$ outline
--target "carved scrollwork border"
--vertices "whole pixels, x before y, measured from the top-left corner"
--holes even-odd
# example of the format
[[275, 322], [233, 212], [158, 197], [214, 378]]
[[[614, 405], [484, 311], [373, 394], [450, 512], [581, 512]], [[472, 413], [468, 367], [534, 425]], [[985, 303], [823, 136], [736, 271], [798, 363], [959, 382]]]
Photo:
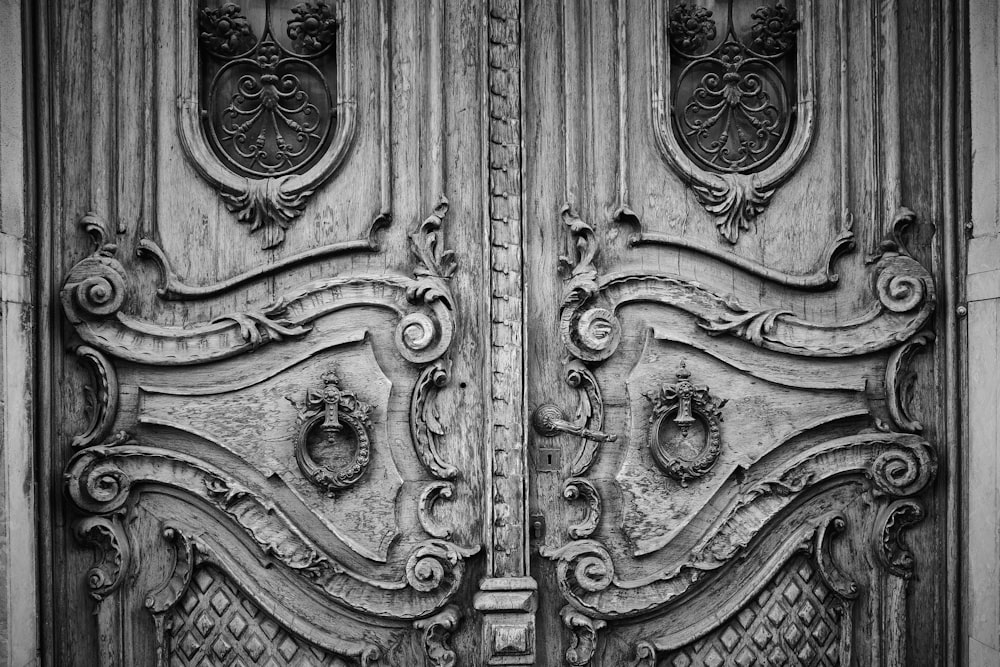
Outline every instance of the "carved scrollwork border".
[[[873, 302], [866, 312], [852, 319], [820, 323], [801, 319], [782, 309], [747, 310], [733, 298], [720, 296], [698, 283], [664, 273], [622, 271], [598, 278], [595, 270], [574, 274], [564, 294], [560, 325], [562, 340], [572, 355], [586, 361], [604, 361], [614, 353], [620, 340], [621, 327], [616, 315], [617, 309], [629, 303], [650, 302], [680, 309], [698, 318], [698, 325], [711, 335], [734, 335], [762, 348], [799, 356], [832, 357], [856, 356], [886, 349], [908, 339], [922, 327], [934, 310], [935, 292], [932, 276], [907, 250], [898, 239], [900, 232], [916, 218], [911, 210], [900, 208], [893, 223], [893, 231], [870, 261]], [[593, 230], [587, 225], [570, 229], [578, 244], [587, 245], [594, 243]]]
[[79, 223], [97, 239], [97, 250], [70, 269], [61, 292], [64, 311], [78, 334], [87, 344], [117, 358], [138, 363], [174, 366], [200, 364], [236, 356], [270, 343], [307, 335], [315, 319], [349, 307], [370, 306], [386, 308], [400, 314], [396, 337], [398, 352], [411, 363], [426, 363], [439, 358], [449, 348], [454, 330], [454, 313], [448, 281], [455, 264], [448, 251], [434, 249], [442, 216], [447, 212], [447, 202], [443, 199], [432, 216], [411, 235], [411, 243], [429, 245], [429, 250], [421, 248], [414, 278], [392, 275], [338, 276], [309, 283], [258, 309], [222, 315], [209, 322], [183, 326], [165, 326], [134, 318], [123, 313], [127, 304], [128, 276], [116, 256], [118, 247], [103, 241], [108, 237], [102, 221], [87, 215]]
[[[708, 572], [720, 568], [740, 553], [771, 519], [812, 488], [866, 478], [874, 493], [896, 498], [913, 496], [926, 487], [936, 473], [936, 454], [928, 442], [909, 434], [860, 434], [824, 442], [796, 456], [765, 479], [740, 491], [719, 516], [712, 528], [692, 549], [683, 563], [627, 580], [617, 577], [612, 556], [604, 545], [594, 539], [575, 540], [555, 549], [542, 548], [541, 555], [557, 561], [557, 580], [564, 596], [571, 605], [590, 616], [608, 619], [632, 617], [664, 608], [680, 597]], [[643, 596], [619, 595], [624, 589], [648, 591]]]
[[454, 595], [463, 579], [465, 559], [478, 552], [478, 548], [463, 547], [441, 539], [432, 539], [417, 544], [409, 555], [404, 578], [376, 579], [355, 572], [339, 563], [313, 543], [269, 497], [242, 484], [211, 464], [188, 455], [140, 444], [123, 432], [114, 441], [80, 451], [67, 464], [65, 480], [68, 497], [78, 509], [89, 514], [104, 515], [120, 511], [129, 499], [142, 489], [160, 487], [173, 489], [198, 499], [226, 515], [242, 528], [264, 553], [302, 575], [330, 600], [346, 608], [369, 615], [398, 619], [419, 618], [434, 612]]
[[102, 352], [88, 345], [76, 345], [71, 348], [73, 353], [89, 367], [95, 384], [85, 388], [89, 398], [91, 417], [86, 429], [72, 438], [71, 443], [72, 448], [83, 448], [100, 442], [109, 436], [117, 416], [119, 401], [119, 391], [117, 373], [112, 363]]
[[243, 586], [228, 560], [220, 557], [213, 549], [192, 534], [184, 526], [167, 523], [162, 530], [163, 539], [174, 549], [174, 563], [164, 580], [146, 594], [145, 605], [153, 617], [157, 635], [158, 649], [162, 664], [166, 664], [167, 642], [167, 615], [180, 601], [191, 584], [193, 575], [200, 566], [210, 565], [219, 569], [239, 590], [286, 628], [294, 628], [295, 633], [311, 643], [345, 658], [355, 658], [364, 667], [376, 664], [381, 654], [379, 647], [369, 641], [354, 641], [339, 636], [335, 629], [317, 626], [307, 619], [292, 616], [283, 611], [282, 605], [262, 591]]

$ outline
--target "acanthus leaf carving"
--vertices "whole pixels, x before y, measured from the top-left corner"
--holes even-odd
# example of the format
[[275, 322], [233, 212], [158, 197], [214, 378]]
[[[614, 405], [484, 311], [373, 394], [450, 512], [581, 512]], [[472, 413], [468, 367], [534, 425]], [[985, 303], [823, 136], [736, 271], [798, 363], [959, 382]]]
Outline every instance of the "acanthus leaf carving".
[[[401, 315], [396, 328], [397, 348], [402, 356], [413, 363], [428, 363], [443, 355], [451, 343], [455, 318], [446, 281], [449, 272], [442, 271], [444, 277], [432, 275], [418, 266], [416, 279], [393, 275], [338, 276], [317, 280], [290, 292], [262, 308], [223, 315], [208, 323], [192, 323], [185, 326], [166, 326], [134, 318], [123, 313], [128, 287], [126, 272], [115, 256], [118, 247], [102, 242], [108, 237], [104, 225], [96, 216], [88, 215], [79, 222], [99, 243], [96, 252], [76, 264], [67, 275], [61, 295], [65, 313], [83, 342], [112, 356], [138, 363], [176, 366], [205, 363], [239, 355], [267, 344], [306, 336], [314, 319], [353, 306], [383, 307]], [[453, 267], [453, 256], [442, 249], [436, 251], [436, 267]], [[437, 235], [435, 224], [440, 224], [440, 215], [422, 228]], [[437, 238], [429, 247], [438, 247]]]
[[583, 614], [571, 606], [564, 606], [560, 613], [563, 624], [571, 632], [571, 642], [565, 653], [567, 663], [575, 667], [585, 667], [590, 665], [597, 648], [598, 632], [607, 626], [606, 622], [600, 619], [593, 619]]
[[904, 532], [911, 526], [923, 520], [925, 513], [923, 505], [915, 499], [909, 498], [892, 502], [881, 510], [875, 522], [876, 529], [874, 535], [874, 550], [881, 563], [891, 574], [904, 579], [913, 578], [915, 563], [913, 553], [903, 541]]
[[73, 529], [78, 542], [92, 547], [96, 555], [95, 563], [87, 573], [87, 582], [91, 597], [100, 602], [120, 587], [130, 569], [132, 562], [132, 551], [128, 537], [123, 525], [120, 514], [114, 514], [107, 516], [89, 516], [73, 521]]
[[[821, 443], [801, 453], [764, 479], [740, 488], [733, 501], [720, 511], [712, 526], [691, 549], [683, 561], [632, 579], [618, 578], [610, 551], [598, 541], [590, 539], [573, 540], [557, 548], [542, 548], [541, 555], [557, 561], [556, 576], [562, 593], [573, 606], [587, 614], [606, 619], [632, 617], [666, 607], [689, 590], [709, 572], [717, 570], [740, 554], [772, 519], [811, 489], [838, 484], [854, 484], [859, 479], [867, 479], [875, 492], [896, 498], [913, 496], [925, 488], [935, 475], [936, 457], [932, 446], [915, 435], [879, 433], [850, 436]], [[819, 527], [830, 521], [830, 517], [823, 516], [801, 527], [803, 543], [810, 546]], [[620, 595], [626, 589], [630, 591], [643, 590], [643, 595]]]
[[67, 465], [65, 477], [67, 495], [77, 508], [89, 514], [105, 515], [121, 510], [137, 486], [171, 488], [201, 500], [235, 521], [258, 546], [263, 553], [302, 575], [323, 594], [342, 606], [374, 616], [407, 619], [423, 617], [441, 607], [458, 590], [465, 568], [464, 560], [478, 552], [478, 548], [463, 547], [441, 539], [434, 539], [415, 544], [408, 559], [404, 576], [381, 579], [364, 576], [343, 566], [313, 543], [270, 498], [235, 480], [214, 466], [189, 455], [139, 444], [124, 433], [106, 445], [92, 446], [77, 453]]
[[438, 450], [438, 442], [445, 434], [444, 426], [440, 423], [438, 409], [436, 401], [437, 393], [447, 384], [449, 375], [448, 364], [444, 361], [438, 360], [423, 369], [415, 384], [411, 398], [410, 409], [410, 420], [411, 438], [416, 452], [421, 461], [430, 473], [440, 479], [455, 479], [459, 475], [456, 467], [446, 462]]
[[442, 197], [430, 215], [409, 235], [411, 252], [416, 260], [414, 272], [417, 281], [408, 291], [410, 301], [428, 303], [439, 299], [451, 307], [452, 301], [450, 290], [447, 284], [457, 270], [457, 259], [454, 251], [445, 248], [441, 231], [442, 224], [449, 209], [448, 198]]
[[[259, 232], [264, 250], [281, 245], [287, 229], [302, 213], [313, 192], [331, 177], [348, 155], [356, 127], [352, 21], [344, 20], [349, 8], [342, 3], [319, 2], [294, 6], [286, 28], [292, 43], [288, 48], [275, 38], [271, 11], [267, 10], [260, 36], [254, 33], [252, 24], [234, 2], [193, 13], [186, 4], [178, 4], [175, 19], [176, 66], [179, 73], [178, 126], [184, 153], [205, 180], [216, 189], [228, 209], [255, 234]], [[382, 124], [387, 124], [386, 104], [382, 104]]]
[[414, 627], [423, 632], [423, 641], [424, 651], [431, 666], [436, 667], [455, 667], [457, 663], [457, 655], [451, 645], [451, 638], [461, 622], [461, 613], [456, 605], [449, 605], [433, 616], [415, 621]]
[[[728, 243], [736, 244], [741, 232], [748, 231], [767, 207], [776, 190], [793, 175], [808, 153], [814, 135], [815, 29], [813, 2], [799, 4], [800, 22], [788, 16], [763, 18], [771, 9], [755, 12], [752, 34], [744, 38], [736, 30], [730, 3], [721, 40], [715, 43], [716, 26], [709, 10], [684, 3], [674, 7], [668, 18], [664, 16], [666, 3], [651, 0], [653, 60], [651, 77], [654, 135], [665, 162], [692, 190], [703, 207], [716, 218], [717, 233]], [[788, 58], [796, 72], [796, 79], [786, 81], [770, 61]], [[772, 34], [771, 27], [780, 24], [783, 30]]]
[[85, 387], [91, 414], [89, 424], [85, 430], [72, 438], [71, 444], [72, 448], [84, 448], [102, 441], [109, 435], [117, 416], [119, 401], [119, 390], [117, 373], [113, 365], [103, 353], [88, 345], [77, 345], [72, 348], [73, 353], [89, 366], [95, 385]]
[[591, 481], [583, 478], [574, 477], [566, 480], [564, 485], [563, 496], [570, 501], [584, 501], [586, 510], [583, 520], [569, 526], [568, 532], [571, 539], [581, 539], [589, 537], [596, 529], [600, 520], [602, 509], [602, 501], [599, 493]]

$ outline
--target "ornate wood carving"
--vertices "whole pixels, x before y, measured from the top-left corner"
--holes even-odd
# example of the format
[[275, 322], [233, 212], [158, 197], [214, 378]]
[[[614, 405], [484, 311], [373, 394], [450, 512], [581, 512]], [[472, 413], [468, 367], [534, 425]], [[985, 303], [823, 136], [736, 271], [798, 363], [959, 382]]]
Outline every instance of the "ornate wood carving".
[[209, 547], [186, 534], [185, 529], [168, 524], [163, 530], [164, 539], [173, 545], [175, 553], [174, 566], [164, 581], [147, 595], [145, 603], [156, 623], [160, 664], [198, 664], [231, 661], [240, 658], [256, 661], [272, 660], [268, 664], [299, 664], [302, 660], [325, 661], [335, 656], [363, 666], [374, 665], [380, 655], [379, 647], [369, 642], [344, 639], [336, 629], [318, 627], [307, 619], [291, 617], [282, 611], [283, 607], [260, 590], [242, 587], [227, 564]]
[[[299, 216], [315, 189], [328, 180], [345, 159], [356, 130], [355, 48], [352, 3], [344, 0], [298, 5], [286, 19], [287, 45], [273, 24], [270, 2], [259, 40], [240, 6], [229, 3], [216, 10], [199, 10], [196, 2], [177, 3], [176, 66], [179, 88], [178, 125], [184, 152], [203, 178], [217, 188], [227, 207], [253, 232], [260, 232], [264, 249], [280, 245], [291, 222]], [[198, 63], [215, 66], [214, 79], [208, 83]], [[382, 131], [389, 127], [387, 100], [381, 108]], [[318, 84], [303, 89], [302, 76]], [[390, 67], [383, 57], [382, 68]]]
[[87, 582], [91, 597], [100, 602], [121, 586], [132, 565], [132, 551], [128, 537], [119, 515], [114, 514], [106, 517], [91, 516], [76, 520], [73, 524], [73, 529], [78, 541], [93, 548], [97, 557], [94, 566], [87, 572]]
[[[454, 313], [447, 285], [447, 256], [442, 267], [433, 264], [442, 258], [434, 256], [437, 233], [436, 228], [448, 206], [443, 200], [436, 214], [423, 223], [413, 236], [413, 244], [422, 244], [423, 256], [413, 279], [394, 275], [340, 276], [312, 282], [256, 310], [223, 315], [207, 323], [173, 327], [149, 323], [124, 314], [129, 278], [116, 258], [117, 246], [100, 242], [96, 252], [72, 268], [63, 284], [62, 299], [66, 315], [84, 342], [115, 357], [138, 363], [162, 365], [185, 365], [206, 363], [239, 355], [267, 344], [308, 335], [311, 322], [329, 313], [364, 304], [385, 308], [404, 315], [397, 326], [397, 344], [400, 354], [413, 363], [426, 363], [440, 357], [450, 345], [454, 324]], [[104, 224], [89, 218], [80, 224], [103, 240], [107, 233], [94, 231]]]
[[[866, 313], [852, 320], [824, 323], [805, 321], [782, 309], [747, 310], [733, 299], [720, 296], [695, 282], [661, 273], [621, 271], [596, 279], [596, 271], [582, 270], [569, 282], [561, 318], [563, 341], [574, 356], [586, 361], [603, 361], [614, 353], [621, 335], [615, 311], [626, 304], [641, 301], [658, 303], [685, 311], [698, 318], [698, 325], [711, 334], [727, 334], [737, 336], [763, 348], [800, 356], [840, 357], [865, 354], [888, 348], [906, 340], [920, 329], [934, 309], [935, 295], [931, 274], [897, 241], [899, 230], [913, 221], [913, 212], [901, 208], [894, 224], [894, 233], [881, 245], [879, 254], [872, 258], [872, 282], [875, 301]], [[593, 243], [593, 231], [585, 224], [571, 229], [579, 246], [588, 247]], [[581, 268], [593, 259], [581, 254]]]
[[[354, 392], [340, 390], [340, 380], [332, 369], [322, 376], [324, 385], [322, 390], [308, 390], [303, 401], [288, 397], [298, 410], [301, 427], [295, 443], [295, 457], [300, 469], [309, 480], [332, 496], [338, 490], [353, 486], [365, 473], [371, 458], [372, 439], [370, 435], [372, 406], [358, 399]], [[349, 439], [353, 440], [354, 454], [352, 459], [342, 470], [316, 463], [310, 452], [310, 435], [317, 429], [322, 429], [328, 449], [336, 449], [338, 436], [345, 432], [345, 425], [349, 431]]]
[[934, 339], [934, 335], [930, 333], [920, 333], [895, 349], [890, 356], [886, 368], [885, 379], [889, 413], [895, 426], [903, 431], [916, 433], [923, 430], [923, 424], [910, 415], [909, 406], [914, 390], [915, 374], [907, 368], [914, 354], [929, 346]]
[[157, 290], [157, 296], [167, 300], [183, 300], [206, 299], [228, 292], [248, 283], [278, 274], [300, 265], [338, 255], [360, 252], [378, 252], [381, 248], [377, 235], [391, 223], [391, 214], [386, 212], [378, 215], [369, 226], [367, 238], [334, 243], [297, 253], [210, 285], [190, 285], [185, 283], [172, 268], [166, 253], [152, 239], [140, 239], [137, 251], [138, 256], [155, 263], [161, 274], [161, 285]]
[[[797, 18], [765, 6], [755, 12], [750, 36], [737, 36], [730, 8], [723, 39], [715, 45], [716, 29], [712, 12], [687, 2], [676, 6], [666, 18], [669, 3], [652, 0], [650, 25], [653, 48], [652, 89], [654, 134], [665, 161], [695, 193], [704, 208], [720, 219], [716, 222], [721, 238], [736, 244], [741, 232], [751, 229], [752, 221], [766, 208], [775, 192], [800, 166], [811, 146], [815, 129], [815, 20], [812, 0], [796, 3]], [[794, 60], [795, 115], [791, 117], [789, 86], [776, 62], [787, 55]], [[680, 84], [691, 76], [701, 80], [693, 94]], [[670, 73], [674, 67], [681, 68], [677, 82]], [[739, 129], [740, 125], [753, 126], [753, 132]]]
[[599, 619], [593, 619], [581, 613], [569, 605], [561, 609], [561, 615], [564, 626], [571, 631], [571, 644], [566, 653], [566, 663], [575, 667], [582, 667], [590, 665], [596, 649], [598, 632], [606, 626], [606, 622]]
[[74, 354], [89, 366], [94, 382], [93, 387], [87, 387], [91, 413], [90, 423], [84, 431], [72, 438], [71, 447], [80, 448], [99, 443], [109, 435], [117, 416], [119, 397], [117, 374], [112, 364], [104, 354], [88, 345], [78, 345], [71, 348]]
[[[444, 247], [441, 226], [449, 206], [444, 198], [409, 237], [415, 263], [413, 277], [391, 274], [334, 277], [314, 281], [259, 309], [225, 315], [207, 324], [171, 327], [146, 322], [127, 316], [129, 279], [99, 218], [87, 215], [80, 223], [95, 239], [96, 251], [70, 270], [62, 294], [65, 311], [84, 344], [77, 348], [95, 370], [101, 409], [65, 470], [68, 498], [85, 515], [114, 516], [129, 509], [142, 492], [187, 497], [239, 527], [260, 553], [229, 551], [222, 558], [179, 522], [163, 532], [177, 553], [175, 571], [148, 596], [147, 605], [164, 634], [183, 627], [174, 638], [177, 652], [163, 633], [164, 651], [188, 661], [236, 656], [229, 618], [221, 610], [211, 630], [197, 617], [176, 620], [193, 606], [199, 568], [209, 563], [228, 574], [259, 566], [259, 559], [280, 564], [340, 610], [374, 619], [426, 620], [428, 647], [447, 665], [447, 614], [435, 616], [462, 585], [466, 559], [479, 551], [448, 541], [454, 529], [434, 514], [436, 503], [454, 496], [457, 471], [437, 451], [444, 431], [436, 416], [435, 395], [448, 381], [446, 354], [450, 346], [456, 315], [449, 282], [456, 269], [455, 254]], [[376, 574], [348, 565], [315, 540], [272, 495], [271, 483], [284, 483], [309, 508], [315, 510], [285, 473], [252, 451], [232, 447], [228, 438], [242, 438], [247, 427], [267, 439], [268, 413], [256, 409], [232, 424], [232, 416], [248, 408], [239, 397], [253, 394], [252, 407], [266, 406], [268, 397], [289, 395], [298, 409], [298, 432], [287, 432], [287, 449], [300, 480], [338, 498], [362, 480], [382, 442], [389, 445], [384, 416], [373, 424], [372, 415], [389, 409], [381, 398], [374, 407], [361, 397], [391, 387], [370, 368], [339, 368], [341, 379], [330, 373], [330, 349], [361, 344], [349, 359], [374, 361], [364, 324], [351, 324], [337, 313], [351, 307], [372, 307], [389, 312], [397, 321], [390, 340], [417, 378], [411, 402], [413, 446], [435, 479], [421, 492], [418, 520], [431, 539], [407, 538], [396, 567], [377, 568]], [[81, 536], [100, 547], [99, 564], [90, 574], [96, 594], [105, 595], [118, 585], [128, 564], [127, 540], [111, 519], [88, 519], [79, 526]], [[200, 437], [242, 458], [261, 478], [244, 480], [191, 453], [160, 447], [141, 434], [149, 424]], [[115, 379], [125, 371], [139, 438], [123, 431], [99, 445], [95, 443], [115, 422], [118, 389]], [[352, 644], [314, 629], [302, 634], [306, 641], [368, 665], [378, 651], [372, 644]], [[273, 355], [261, 350], [255, 377], [229, 362], [208, 366], [213, 382], [183, 367], [221, 362], [284, 340], [297, 350]], [[286, 618], [280, 601], [254, 599], [253, 604], [298, 633], [309, 625]], [[351, 461], [343, 468], [325, 463], [317, 447], [351, 447]], [[259, 272], [204, 291], [218, 294], [267, 274]], [[345, 543], [358, 554], [386, 562], [386, 553], [369, 553], [349, 540]], [[399, 473], [386, 467], [386, 503], [396, 503], [390, 477]], [[280, 401], [271, 413], [296, 417], [291, 405]], [[269, 652], [295, 640], [272, 636]], [[337, 538], [347, 540], [320, 513], [317, 517]], [[288, 372], [311, 377], [304, 389]], [[315, 326], [324, 332], [321, 340], [309, 337]], [[370, 380], [361, 392], [358, 373]], [[117, 370], [112, 359], [130, 363]], [[382, 466], [394, 465], [385, 451]], [[314, 359], [315, 371], [300, 365]], [[261, 627], [274, 622], [254, 618]]]
[[489, 329], [485, 333], [486, 439], [488, 443], [487, 474], [489, 479], [486, 572], [474, 601], [475, 608], [484, 614], [480, 661], [486, 664], [535, 665], [535, 581], [529, 576], [526, 531], [528, 498], [524, 481], [527, 474], [524, 370], [524, 283], [522, 175], [521, 3], [517, 0], [490, 0], [483, 4], [484, 82], [483, 86], [486, 217], [482, 236], [486, 244]]
[[[648, 438], [650, 450], [656, 462], [665, 473], [687, 486], [687, 482], [703, 475], [712, 468], [719, 456], [722, 446], [721, 427], [722, 415], [721, 410], [728, 399], [718, 400], [711, 396], [707, 386], [695, 386], [690, 379], [691, 375], [682, 361], [675, 384], [661, 386], [658, 391], [646, 395], [653, 405]], [[697, 422], [701, 422], [701, 444], [691, 444], [691, 427]], [[670, 426], [670, 421], [674, 424], [681, 437], [668, 438], [665, 432]]]
[[451, 637], [461, 621], [461, 613], [456, 605], [449, 605], [437, 614], [431, 617], [414, 622], [414, 627], [423, 631], [423, 640], [424, 650], [430, 665], [434, 667], [454, 667], [458, 664], [457, 655], [451, 646]]
[[730, 620], [697, 641], [667, 653], [663, 657], [667, 664], [705, 664], [739, 664], [763, 658], [770, 664], [837, 665], [850, 665], [850, 604], [827, 586], [809, 558], [798, 554], [759, 593]]

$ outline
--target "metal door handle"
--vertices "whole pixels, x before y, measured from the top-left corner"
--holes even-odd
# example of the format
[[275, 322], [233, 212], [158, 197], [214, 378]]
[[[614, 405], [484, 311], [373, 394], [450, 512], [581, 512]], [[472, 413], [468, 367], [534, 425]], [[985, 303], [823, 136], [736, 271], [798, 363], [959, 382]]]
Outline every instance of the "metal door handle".
[[554, 404], [543, 404], [536, 409], [532, 416], [532, 424], [537, 433], [545, 437], [552, 437], [561, 433], [579, 436], [591, 440], [601, 442], [611, 442], [617, 440], [617, 435], [606, 433], [585, 428], [569, 421], [565, 412]]

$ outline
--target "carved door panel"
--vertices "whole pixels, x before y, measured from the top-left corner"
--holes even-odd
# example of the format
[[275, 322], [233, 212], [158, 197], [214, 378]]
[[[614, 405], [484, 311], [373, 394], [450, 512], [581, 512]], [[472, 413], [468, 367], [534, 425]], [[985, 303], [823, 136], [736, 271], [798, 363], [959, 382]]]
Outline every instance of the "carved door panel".
[[[946, 412], [936, 388], [941, 367], [934, 321], [941, 203], [932, 196], [946, 160], [933, 140], [942, 112], [933, 102], [935, 49], [942, 49], [931, 3], [624, 0], [604, 3], [528, 3], [525, 7], [525, 199], [532, 261], [527, 268], [533, 515], [539, 528], [532, 571], [540, 586], [539, 636], [564, 638], [540, 648], [542, 665], [827, 665], [942, 664], [941, 536], [940, 496], [930, 495]], [[921, 72], [899, 65], [919, 53], [932, 58]]]
[[941, 395], [949, 337], [939, 324], [948, 226], [950, 109], [938, 100], [949, 65], [941, 20], [950, 2], [815, 0], [616, 0], [609, 2], [490, 0], [260, 0], [94, 1], [39, 10], [38, 191], [46, 316], [43, 386], [42, 471], [47, 477], [47, 628], [53, 665], [279, 665], [899, 665], [943, 662], [948, 491], [935, 471], [955, 409]]
[[[54, 4], [48, 15], [52, 66], [62, 84], [52, 91], [52, 234], [63, 335], [69, 352], [55, 364], [51, 471], [64, 496], [54, 502], [57, 529], [53, 531], [55, 664], [180, 665], [375, 665], [454, 664], [450, 635], [468, 614], [482, 540], [483, 461], [472, 435], [480, 430], [482, 352], [465, 335], [481, 328], [477, 297], [483, 271], [469, 259], [480, 254], [478, 200], [450, 203], [447, 195], [480, 187], [480, 158], [454, 146], [478, 141], [478, 126], [459, 123], [456, 109], [476, 104], [478, 61], [445, 69], [444, 3], [254, 0]], [[479, 24], [476, 3], [453, 3], [451, 22]], [[445, 117], [446, 81], [451, 107]]]

